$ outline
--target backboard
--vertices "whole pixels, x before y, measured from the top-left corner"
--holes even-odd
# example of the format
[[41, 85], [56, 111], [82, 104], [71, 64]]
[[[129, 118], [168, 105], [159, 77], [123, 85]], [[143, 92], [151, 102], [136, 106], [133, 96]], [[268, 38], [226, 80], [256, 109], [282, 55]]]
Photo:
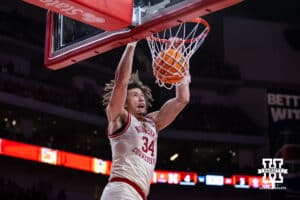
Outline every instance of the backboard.
[[[135, 0], [132, 5], [131, 12], [131, 20], [130, 24], [126, 23], [118, 23], [118, 27], [113, 27], [114, 22], [111, 27], [108, 23], [95, 26], [91, 23], [79, 21], [59, 13], [54, 12], [49, 10], [47, 16], [45, 55], [45, 65], [51, 69], [58, 69], [66, 67], [83, 60], [100, 54], [113, 49], [124, 45], [129, 42], [143, 39], [155, 33], [180, 24], [191, 19], [209, 14], [241, 2], [243, 0]], [[119, 13], [114, 13], [117, 19]]]

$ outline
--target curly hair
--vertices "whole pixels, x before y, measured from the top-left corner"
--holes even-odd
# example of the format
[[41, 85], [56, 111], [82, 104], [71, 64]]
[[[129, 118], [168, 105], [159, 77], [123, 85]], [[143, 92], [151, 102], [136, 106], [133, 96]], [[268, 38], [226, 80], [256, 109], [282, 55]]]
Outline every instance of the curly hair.
[[[127, 90], [135, 88], [140, 88], [143, 93], [145, 97], [147, 108], [151, 107], [152, 106], [151, 102], [154, 100], [152, 96], [151, 90], [148, 86], [144, 85], [142, 81], [139, 78], [138, 72], [136, 72], [131, 75], [131, 76], [128, 83]], [[105, 108], [107, 106], [110, 100], [111, 95], [115, 84], [115, 80], [111, 80], [110, 82], [105, 84], [104, 93], [102, 97], [102, 104]]]

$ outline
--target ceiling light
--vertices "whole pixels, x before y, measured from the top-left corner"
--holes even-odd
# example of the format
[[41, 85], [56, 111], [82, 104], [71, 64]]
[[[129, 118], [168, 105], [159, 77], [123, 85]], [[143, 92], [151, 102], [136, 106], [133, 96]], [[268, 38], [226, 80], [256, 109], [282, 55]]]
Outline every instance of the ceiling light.
[[170, 161], [173, 161], [177, 159], [179, 155], [177, 154], [179, 153], [176, 153], [170, 157]]
[[15, 126], [16, 124], [16, 120], [12, 120], [12, 125]]

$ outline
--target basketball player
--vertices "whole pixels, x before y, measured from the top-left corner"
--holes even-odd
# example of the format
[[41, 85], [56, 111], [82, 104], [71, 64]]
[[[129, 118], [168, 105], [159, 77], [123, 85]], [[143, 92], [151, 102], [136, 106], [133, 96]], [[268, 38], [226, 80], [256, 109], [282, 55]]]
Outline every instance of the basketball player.
[[109, 182], [102, 193], [101, 200], [145, 200], [149, 192], [157, 156], [157, 142], [158, 132], [167, 127], [183, 109], [189, 101], [190, 96], [189, 87], [189, 75], [186, 76], [181, 85], [176, 87], [176, 94], [174, 98], [167, 101], [160, 110], [147, 114], [147, 110], [151, 105], [152, 97], [150, 88], [144, 85], [139, 79], [138, 74], [132, 74], [132, 66], [136, 42], [128, 44], [122, 56], [115, 73], [115, 79], [106, 85], [103, 97], [103, 105], [106, 106], [106, 113], [108, 121], [108, 126], [107, 133], [111, 144], [112, 154], [112, 167]]

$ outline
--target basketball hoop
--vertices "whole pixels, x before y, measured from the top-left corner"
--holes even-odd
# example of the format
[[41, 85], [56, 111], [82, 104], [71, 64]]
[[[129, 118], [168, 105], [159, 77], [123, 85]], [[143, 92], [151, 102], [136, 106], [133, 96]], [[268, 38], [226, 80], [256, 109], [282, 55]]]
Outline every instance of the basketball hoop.
[[171, 90], [174, 85], [180, 85], [184, 77], [189, 71], [189, 61], [191, 57], [198, 49], [204, 41], [210, 30], [210, 27], [207, 21], [201, 18], [195, 18], [193, 21], [185, 22], [179, 25], [154, 34], [146, 38], [151, 52], [153, 62], [152, 63], [153, 73], [156, 78], [156, 81], [160, 87], [164, 87]]

